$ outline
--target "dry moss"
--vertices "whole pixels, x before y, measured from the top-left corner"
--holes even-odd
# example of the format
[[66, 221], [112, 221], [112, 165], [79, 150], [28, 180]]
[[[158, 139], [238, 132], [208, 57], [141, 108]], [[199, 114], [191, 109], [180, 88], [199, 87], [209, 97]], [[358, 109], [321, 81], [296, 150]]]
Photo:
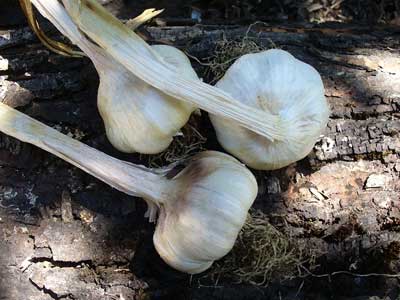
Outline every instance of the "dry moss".
[[207, 67], [204, 76], [212, 78], [210, 83], [213, 84], [223, 77], [226, 71], [235, 61], [237, 59], [246, 54], [252, 53], [256, 53], [273, 48], [277, 48], [275, 44], [270, 39], [270, 46], [268, 47], [260, 45], [258, 39], [249, 35], [251, 30], [254, 25], [263, 25], [263, 22], [257, 22], [250, 25], [242, 39], [228, 39], [224, 34], [222, 39], [215, 42], [215, 47], [212, 55], [204, 59], [203, 62], [199, 61], [196, 57], [190, 56], [193, 58], [200, 64]]
[[222, 278], [227, 278], [232, 279], [239, 283], [247, 283], [264, 286], [272, 281], [289, 279], [299, 275], [300, 266], [307, 264], [313, 266], [317, 251], [299, 246], [292, 238], [282, 233], [269, 223], [267, 216], [260, 211], [251, 211], [242, 230], [241, 231], [233, 249], [224, 259], [216, 263], [207, 276], [216, 284]]
[[210, 71], [213, 78], [212, 83], [214, 83], [224, 76], [226, 71], [234, 62], [238, 58], [245, 54], [252, 53], [258, 53], [267, 49], [261, 46], [257, 42], [250, 38], [246, 37], [239, 41], [235, 40], [229, 40], [224, 36], [222, 39], [216, 42], [214, 53], [211, 57], [207, 58], [208, 62], [207, 64], [209, 73]]
[[192, 156], [197, 153], [205, 150], [204, 145], [207, 139], [196, 129], [196, 116], [192, 116], [189, 121], [174, 138], [174, 139], [170, 146], [164, 151], [159, 154], [155, 155], [141, 155], [141, 159], [147, 156], [147, 162], [149, 167], [156, 168], [164, 166], [168, 164], [184, 160]]

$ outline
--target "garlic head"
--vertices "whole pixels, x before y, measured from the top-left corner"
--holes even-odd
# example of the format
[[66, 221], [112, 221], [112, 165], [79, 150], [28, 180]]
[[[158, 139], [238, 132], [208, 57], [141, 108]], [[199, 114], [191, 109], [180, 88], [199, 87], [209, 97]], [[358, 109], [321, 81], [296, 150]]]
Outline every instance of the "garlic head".
[[193, 157], [188, 166], [170, 181], [174, 188], [169, 199], [166, 199], [160, 207], [156, 230], [153, 239], [157, 251], [165, 262], [171, 266], [181, 271], [192, 274], [199, 273], [209, 268], [215, 260], [220, 259], [230, 251], [246, 219], [247, 213], [257, 194], [258, 189], [256, 180], [250, 171], [242, 164], [231, 156], [216, 151], [205, 151]]
[[254, 133], [232, 121], [215, 115], [209, 115], [214, 127], [219, 141], [223, 148], [254, 169], [266, 170], [277, 169], [288, 165], [307, 156], [312, 149], [315, 143], [325, 128], [329, 117], [329, 108], [324, 95], [323, 83], [319, 74], [313, 67], [297, 59], [284, 50], [273, 49], [266, 51], [242, 56], [229, 68], [224, 76], [215, 86], [230, 94], [243, 103], [260, 109], [277, 117], [277, 125], [281, 128], [284, 138], [272, 140]]
[[[187, 122], [191, 114], [196, 109], [193, 105], [170, 96], [149, 85], [131, 73], [123, 66], [106, 55], [107, 62], [102, 62], [95, 64], [100, 76], [100, 83], [98, 93], [98, 108], [104, 123], [108, 139], [118, 150], [129, 153], [136, 152], [147, 154], [156, 154], [166, 149], [172, 141], [174, 136]], [[184, 53], [174, 47], [165, 45], [156, 45], [152, 47], [164, 60], [167, 64], [175, 68], [184, 77], [198, 79], [197, 75], [191, 66], [190, 62]]]
[[0, 102], [0, 131], [4, 133], [39, 147], [74, 165], [116, 189], [129, 195], [141, 197], [149, 204], [148, 215], [151, 221], [155, 219], [159, 210], [159, 216], [154, 237], [155, 247], [167, 264], [181, 271], [194, 274], [207, 269], [215, 260], [220, 258], [230, 251], [245, 220], [247, 213], [257, 194], [257, 183], [251, 172], [237, 160], [229, 155], [213, 151], [206, 151], [196, 155], [179, 174], [172, 178], [168, 176], [173, 166], [156, 170], [119, 160], [84, 144]]

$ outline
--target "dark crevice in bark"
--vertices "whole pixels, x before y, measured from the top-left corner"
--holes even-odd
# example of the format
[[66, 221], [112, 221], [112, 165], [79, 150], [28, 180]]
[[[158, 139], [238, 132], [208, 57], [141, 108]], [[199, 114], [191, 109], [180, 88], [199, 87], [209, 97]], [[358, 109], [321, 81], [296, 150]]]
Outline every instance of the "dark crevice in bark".
[[84, 265], [92, 269], [96, 268], [91, 260], [77, 261], [79, 262], [71, 261], [59, 261], [51, 259], [44, 257], [36, 257], [29, 260], [33, 263], [47, 262], [51, 263], [52, 267], [65, 268], [75, 268]]
[[42, 287], [38, 286], [35, 282], [30, 279], [30, 281], [34, 287], [38, 289], [38, 290], [43, 292], [43, 293], [48, 295], [52, 298], [56, 300], [63, 299], [71, 299], [71, 300], [75, 299], [72, 295], [68, 294], [64, 295], [58, 295], [53, 291], [49, 289], [48, 289], [44, 286]]

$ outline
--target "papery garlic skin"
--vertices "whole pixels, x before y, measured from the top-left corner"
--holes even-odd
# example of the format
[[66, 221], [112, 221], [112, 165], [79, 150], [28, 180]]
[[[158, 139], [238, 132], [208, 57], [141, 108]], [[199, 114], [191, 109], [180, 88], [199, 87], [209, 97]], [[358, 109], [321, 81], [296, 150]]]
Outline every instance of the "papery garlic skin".
[[189, 165], [171, 181], [177, 189], [171, 193], [171, 197], [162, 202], [159, 212], [159, 218], [153, 240], [157, 251], [165, 262], [176, 269], [191, 274], [199, 273], [209, 268], [215, 260], [220, 259], [232, 249], [239, 232], [244, 224], [248, 211], [256, 197], [258, 189], [256, 180], [250, 171], [241, 163], [229, 155], [213, 151], [206, 151], [197, 155], [190, 161]]
[[254, 54], [248, 54], [241, 57], [229, 68], [222, 79], [215, 86], [229, 93], [241, 102], [263, 110], [279, 117], [279, 124], [284, 130], [285, 139], [272, 141], [250, 131], [227, 119], [213, 115], [209, 116], [216, 131], [217, 137], [223, 148], [254, 169], [267, 170], [277, 169], [288, 165], [305, 157], [312, 149], [315, 143], [326, 127], [329, 116], [329, 108], [324, 95], [323, 83], [319, 74], [313, 67], [297, 59], [287, 52], [282, 50], [274, 49]]
[[[99, 63], [95, 64], [100, 76], [100, 83], [98, 93], [98, 108], [104, 122], [107, 136], [112, 145], [120, 151], [129, 153], [136, 152], [147, 154], [156, 154], [166, 149], [172, 141], [174, 136], [187, 122], [195, 107], [188, 103], [180, 101], [154, 88], [138, 78], [128, 71], [120, 64], [109, 57], [113, 64], [103, 61], [104, 66], [99, 68]], [[171, 46], [163, 45], [151, 46], [166, 62], [174, 67], [185, 77], [193, 79], [198, 79], [197, 75], [193, 69], [189, 60], [183, 52]]]

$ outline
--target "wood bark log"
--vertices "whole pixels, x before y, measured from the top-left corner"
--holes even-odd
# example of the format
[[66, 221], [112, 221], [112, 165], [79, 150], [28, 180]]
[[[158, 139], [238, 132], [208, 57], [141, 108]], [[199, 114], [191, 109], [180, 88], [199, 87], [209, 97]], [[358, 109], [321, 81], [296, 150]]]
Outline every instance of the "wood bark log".
[[[315, 67], [322, 75], [332, 112], [326, 132], [307, 158], [286, 168], [270, 172], [256, 172], [261, 190], [254, 206], [265, 212], [276, 227], [323, 253], [319, 273], [345, 270], [357, 273], [396, 273], [400, 271], [400, 159], [400, 42], [396, 28], [372, 28], [331, 24], [333, 25], [253, 26], [249, 34], [264, 46], [282, 48]], [[230, 298], [275, 299], [305, 299], [319, 293], [328, 297], [375, 296], [398, 292], [397, 279], [383, 276], [363, 277], [340, 275], [320, 278], [308, 277], [299, 292], [300, 282], [260, 289], [244, 286], [226, 286], [222, 289], [190, 287], [188, 278], [170, 270], [155, 259], [154, 250], [147, 250], [152, 229], [143, 218], [144, 206], [46, 153], [0, 134], [0, 231], [3, 237], [0, 243], [0, 299], [17, 299], [27, 295], [32, 299], [115, 299], [119, 296], [137, 300], [148, 286], [156, 289], [152, 297], [210, 299]], [[147, 157], [117, 153], [107, 141], [96, 106], [97, 75], [88, 60], [59, 57], [43, 48], [27, 27], [0, 31], [0, 100], [27, 113], [92, 146], [122, 159], [145, 162]], [[244, 37], [248, 28], [236, 26], [195, 26], [191, 27], [150, 27], [146, 29], [152, 40], [175, 44], [200, 60], [209, 56], [217, 42], [222, 38], [232, 39]], [[197, 118], [198, 129], [207, 139], [206, 148], [220, 150], [208, 120], [204, 115]], [[134, 274], [126, 269], [135, 251]], [[194, 66], [201, 71], [205, 67], [193, 61]], [[49, 28], [50, 33], [58, 35], [53, 29]], [[141, 239], [146, 246], [138, 245]]]

